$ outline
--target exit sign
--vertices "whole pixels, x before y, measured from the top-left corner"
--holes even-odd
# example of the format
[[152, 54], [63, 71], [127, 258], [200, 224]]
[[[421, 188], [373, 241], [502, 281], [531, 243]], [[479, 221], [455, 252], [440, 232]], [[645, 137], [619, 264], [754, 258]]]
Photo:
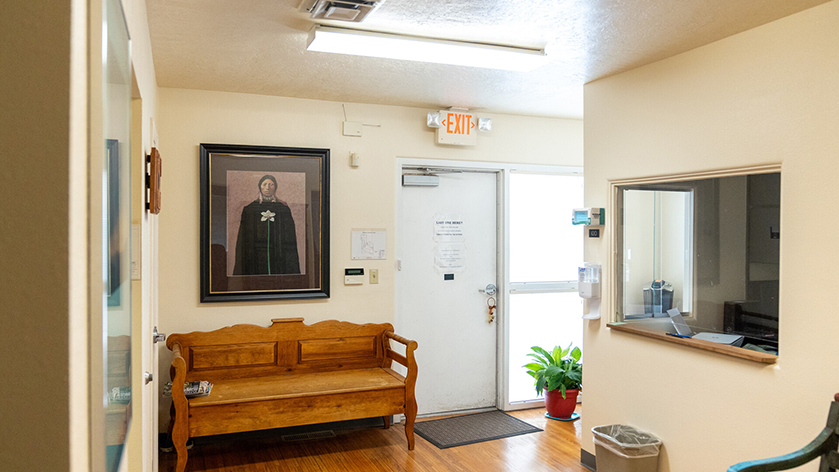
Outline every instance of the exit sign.
[[437, 140], [438, 144], [462, 145], [477, 145], [477, 117], [471, 113], [448, 110], [442, 110], [439, 112], [442, 119], [441, 125], [437, 130]]

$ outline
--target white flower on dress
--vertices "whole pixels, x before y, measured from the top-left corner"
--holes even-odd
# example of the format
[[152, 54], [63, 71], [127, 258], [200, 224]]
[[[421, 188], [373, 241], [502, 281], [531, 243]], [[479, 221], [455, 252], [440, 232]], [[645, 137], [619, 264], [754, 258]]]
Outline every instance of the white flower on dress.
[[269, 210], [265, 211], [261, 213], [262, 216], [261, 221], [269, 221], [273, 222], [274, 220], [274, 216], [277, 215]]

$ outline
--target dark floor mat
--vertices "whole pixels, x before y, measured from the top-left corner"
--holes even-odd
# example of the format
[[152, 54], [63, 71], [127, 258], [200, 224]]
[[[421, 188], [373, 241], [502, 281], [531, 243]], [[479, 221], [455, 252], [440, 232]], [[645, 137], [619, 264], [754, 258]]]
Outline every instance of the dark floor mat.
[[420, 436], [441, 449], [542, 431], [543, 430], [500, 411], [492, 411], [490, 412], [480, 413], [428, 421], [418, 422], [414, 425], [414, 431]]

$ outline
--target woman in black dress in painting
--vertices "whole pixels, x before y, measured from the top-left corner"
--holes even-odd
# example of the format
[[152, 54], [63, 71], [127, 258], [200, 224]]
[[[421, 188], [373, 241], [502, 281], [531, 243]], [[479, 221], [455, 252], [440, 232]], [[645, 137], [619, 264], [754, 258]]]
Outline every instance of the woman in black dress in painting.
[[277, 181], [272, 175], [264, 175], [259, 182], [259, 198], [243, 208], [237, 240], [233, 275], [267, 275], [300, 274], [298, 255], [295, 226], [289, 207], [276, 197]]

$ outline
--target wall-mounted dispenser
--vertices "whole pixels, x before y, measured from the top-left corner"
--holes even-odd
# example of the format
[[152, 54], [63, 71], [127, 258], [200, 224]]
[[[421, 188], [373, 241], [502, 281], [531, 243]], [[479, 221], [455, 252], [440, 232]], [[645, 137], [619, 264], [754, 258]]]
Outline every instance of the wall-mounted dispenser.
[[578, 290], [580, 297], [587, 299], [600, 297], [600, 275], [601, 267], [599, 264], [589, 263], [585, 263], [584, 267], [578, 267]]
[[579, 208], [572, 210], [572, 225], [605, 225], [605, 208]]

